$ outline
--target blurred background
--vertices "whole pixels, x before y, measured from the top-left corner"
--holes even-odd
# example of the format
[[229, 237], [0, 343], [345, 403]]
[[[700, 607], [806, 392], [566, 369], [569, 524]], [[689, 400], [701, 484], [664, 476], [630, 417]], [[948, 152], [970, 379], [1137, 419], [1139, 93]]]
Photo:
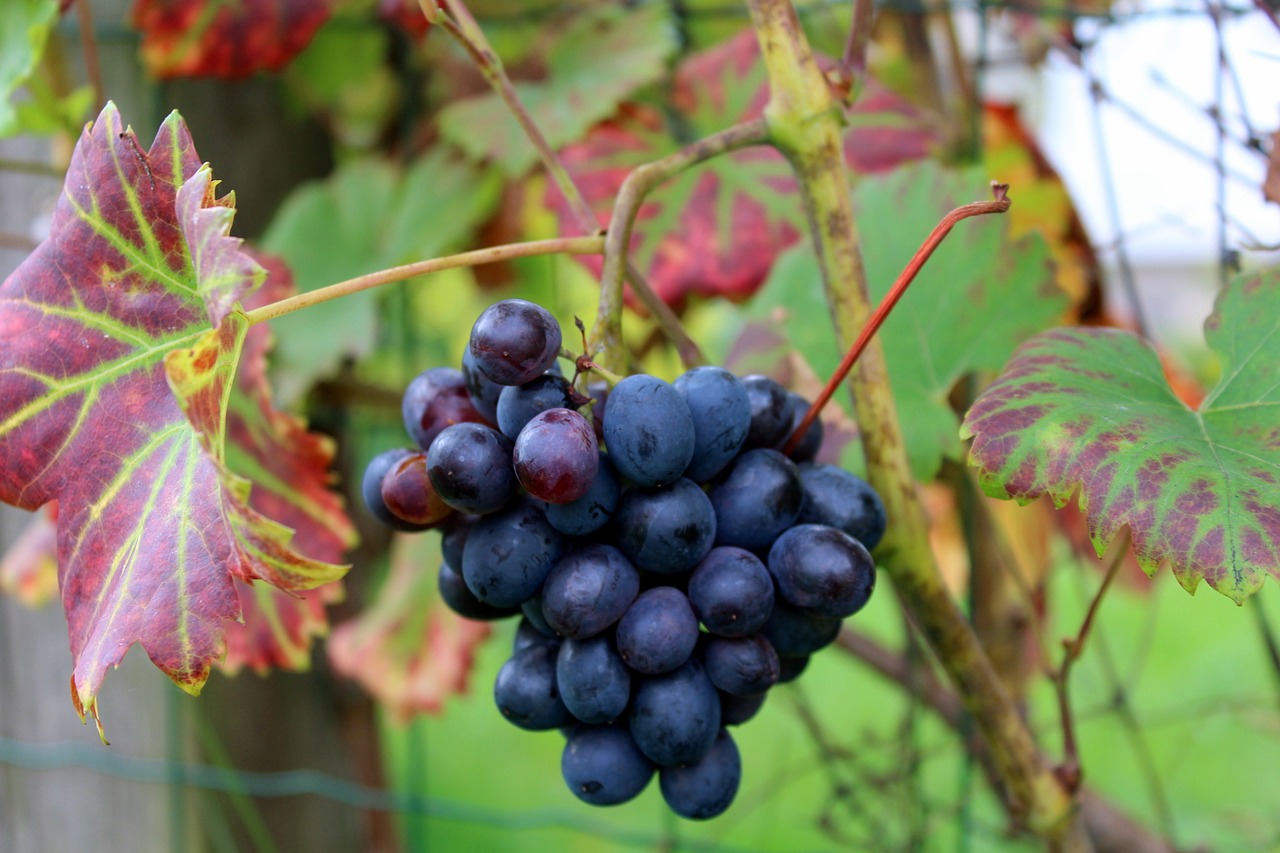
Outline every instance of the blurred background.
[[[778, 691], [740, 734], [744, 785], [727, 816], [696, 826], [669, 815], [655, 789], [617, 809], [593, 809], [570, 797], [559, 775], [560, 734], [523, 732], [503, 722], [490, 699], [493, 676], [509, 652], [514, 625], [468, 626], [446, 616], [434, 590], [439, 534], [391, 543], [350, 492], [371, 455], [404, 442], [398, 392], [421, 369], [457, 362], [474, 318], [492, 300], [516, 294], [550, 305], [562, 323], [595, 315], [594, 272], [572, 260], [539, 258], [437, 278], [273, 323], [275, 400], [336, 440], [335, 470], [359, 536], [342, 594], [327, 596], [327, 617], [260, 659], [248, 654], [213, 676], [198, 700], [181, 693], [135, 648], [101, 693], [111, 747], [79, 723], [68, 701], [67, 629], [49, 560], [49, 520], [4, 508], [0, 524], [0, 838], [2, 853], [91, 849], [104, 851], [769, 850], [1015, 850], [1034, 847], [1012, 833], [959, 735], [914, 692], [835, 647], [816, 656], [801, 682]], [[1185, 400], [1211, 386], [1218, 368], [1199, 331], [1224, 280], [1275, 263], [1280, 243], [1280, 14], [1271, 3], [1026, 0], [1009, 3], [892, 2], [880, 5], [848, 156], [861, 176], [947, 169], [946, 194], [867, 219], [862, 238], [872, 244], [896, 226], [922, 237], [950, 199], [982, 198], [989, 177], [1011, 182], [1019, 232], [1044, 241], [1069, 305], [1062, 319], [1137, 329], [1157, 347]], [[186, 56], [199, 30], [198, 0], [81, 0], [42, 21], [49, 34], [30, 70], [2, 78], [19, 81], [0, 120], [0, 274], [9, 275], [44, 236], [78, 130], [109, 97], [145, 145], [170, 110], [179, 110], [222, 189], [236, 190], [235, 233], [289, 266], [298, 288], [309, 289], [384, 266], [504, 242], [576, 232], [564, 204], [467, 57], [443, 32], [424, 32], [413, 4], [353, 0], [225, 3], [250, 17], [245, 29], [212, 34], [205, 61]], [[1280, 851], [1280, 603], [1270, 583], [1242, 609], [1208, 590], [1191, 598], [1164, 571], [1151, 580], [1131, 566], [1108, 598], [1072, 688], [1087, 784], [1178, 850]], [[758, 111], [764, 89], [744, 4], [712, 0], [643, 0], [626, 3], [475, 0], [471, 8], [547, 133], [602, 214], [627, 167]], [[758, 338], [775, 309], [821, 326], [795, 282], [798, 208], [784, 197], [757, 202], [763, 213], [699, 229], [687, 217], [726, 215], [694, 177], [660, 191], [635, 255], [714, 363], [767, 368], [812, 393], [830, 355], [782, 359]], [[1101, 574], [1074, 518], [1038, 505], [1007, 525], [1025, 556], [1025, 607], [1037, 617], [1006, 649], [1027, 716], [1051, 752], [1057, 744], [1056, 700], [1035, 650], [1075, 631]], [[935, 518], [935, 548], [961, 601], [972, 602], [971, 568], [948, 462], [920, 479]], [[932, 667], [884, 588], [852, 622], [926, 682]], [[797, 3], [815, 49], [839, 58], [850, 21], [848, 2]], [[0, 0], [0, 51], [18, 63], [39, 3]], [[629, 339], [654, 373], [680, 372], [645, 320], [633, 319]], [[859, 468], [846, 414], [830, 412], [831, 458]], [[776, 163], [742, 180], [776, 180]], [[688, 239], [683, 249], [661, 244], [669, 232]]]

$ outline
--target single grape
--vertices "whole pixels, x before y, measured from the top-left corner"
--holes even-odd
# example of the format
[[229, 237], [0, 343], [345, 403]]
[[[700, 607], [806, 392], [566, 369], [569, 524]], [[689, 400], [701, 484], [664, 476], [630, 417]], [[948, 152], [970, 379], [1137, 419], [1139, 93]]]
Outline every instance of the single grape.
[[461, 512], [476, 514], [491, 513], [505, 506], [519, 490], [511, 459], [513, 443], [495, 429], [476, 423], [462, 423], [447, 428], [438, 435], [428, 452], [427, 463], [429, 477], [443, 501]]
[[867, 550], [857, 540], [840, 530], [823, 525], [807, 524], [793, 527], [781, 535], [774, 543], [769, 553], [768, 567], [776, 582], [779, 594], [792, 605], [831, 617], [843, 618], [854, 614], [867, 603], [875, 586], [875, 565]]
[[466, 541], [478, 517], [477, 516], [454, 513], [444, 525], [441, 540], [441, 550], [443, 561], [448, 564], [455, 567], [461, 567], [463, 562], [463, 554]]
[[[787, 454], [797, 464], [814, 460], [821, 449], [824, 438], [824, 426], [820, 417], [815, 417], [794, 449]], [[781, 449], [789, 440], [806, 415], [812, 403], [801, 395], [788, 391], [793, 414], [791, 423], [783, 440], [778, 443], [777, 448]]]
[[797, 524], [822, 524], [840, 529], [854, 538], [869, 550], [873, 550], [882, 538], [887, 525], [886, 511], [880, 496], [868, 482], [837, 466], [822, 464], [806, 464], [799, 467], [802, 489], [802, 501]]
[[472, 529], [463, 552], [462, 573], [467, 585], [479, 599], [498, 607], [516, 607], [537, 594], [552, 567], [561, 556], [565, 548], [563, 537], [549, 525], [538, 507], [528, 503], [518, 503], [509, 509], [481, 518]]
[[800, 509], [802, 494], [799, 472], [794, 463], [775, 449], [759, 448], [745, 452], [736, 459], [726, 478], [712, 489], [709, 496], [716, 515], [716, 545], [737, 547], [754, 551], [768, 548], [779, 535], [793, 525]]
[[794, 607], [783, 600], [776, 600], [773, 612], [761, 632], [774, 648], [780, 659], [805, 657], [825, 647], [836, 639], [842, 623], [841, 619]]
[[708, 631], [719, 636], [732, 637], [745, 636], [759, 631], [769, 619], [774, 605], [774, 586], [772, 578], [763, 562], [753, 554], [743, 549], [731, 547], [718, 547], [712, 549], [691, 575], [688, 585], [688, 596], [696, 614]]
[[506, 386], [494, 382], [478, 368], [468, 346], [464, 351], [461, 366], [462, 376], [473, 405], [488, 423], [497, 424], [497, 406], [501, 392]]
[[601, 724], [617, 719], [625, 710], [630, 697], [631, 674], [608, 636], [602, 634], [583, 640], [565, 639], [560, 647], [556, 671], [561, 698], [572, 715], [584, 723]]
[[751, 407], [746, 388], [738, 377], [723, 368], [708, 366], [700, 366], [687, 371], [675, 380], [673, 387], [682, 395], [690, 409], [695, 431], [694, 454], [683, 476], [695, 482], [704, 482], [723, 470], [741, 450], [751, 426]]
[[599, 450], [595, 435], [586, 419], [575, 411], [563, 408], [554, 408], [538, 414], [525, 425], [516, 439], [513, 452], [514, 469], [519, 482], [532, 497], [551, 504], [561, 504], [574, 501], [587, 494], [599, 468]]
[[546, 309], [522, 299], [507, 299], [488, 307], [475, 322], [470, 337], [469, 348], [476, 367], [491, 380], [501, 385], [520, 385], [537, 377], [553, 365], [560, 351], [562, 340], [561, 328]]
[[544, 636], [553, 637], [559, 640], [559, 636], [547, 622], [542, 610], [542, 599], [540, 593], [525, 600], [521, 605], [521, 611], [526, 619]]
[[497, 406], [497, 424], [501, 432], [514, 441], [526, 424], [540, 413], [554, 408], [577, 409], [571, 394], [570, 385], [564, 377], [553, 374], [543, 374], [522, 385], [503, 387]]
[[710, 749], [720, 728], [720, 702], [718, 694], [697, 658], [692, 658], [679, 668], [669, 673], [641, 678], [633, 691], [633, 699], [627, 718], [635, 743], [645, 755], [660, 766], [672, 766], [696, 762]]
[[708, 636], [702, 647], [703, 660], [708, 677], [719, 690], [733, 695], [746, 696], [761, 694], [778, 682], [781, 673], [779, 659], [771, 644], [761, 635], [756, 634], [745, 637], [731, 638]]
[[613, 529], [617, 547], [640, 569], [662, 574], [673, 574], [693, 568], [708, 554], [716, 537], [716, 516], [711, 502], [704, 491], [689, 479], [679, 478], [667, 486], [648, 488], [631, 488], [623, 493], [613, 519]]
[[502, 715], [519, 728], [537, 731], [559, 728], [571, 722], [572, 718], [560, 697], [556, 681], [555, 664], [559, 649], [549, 644], [533, 644], [518, 651], [502, 666], [495, 680], [494, 691], [495, 701]]
[[376, 520], [386, 527], [403, 532], [417, 532], [430, 528], [430, 524], [412, 524], [397, 517], [387, 506], [382, 497], [382, 483], [387, 472], [397, 464], [412, 455], [413, 451], [406, 448], [394, 448], [378, 454], [368, 463], [362, 477], [361, 492], [364, 503]]
[[788, 395], [787, 390], [769, 376], [754, 374], [742, 378], [742, 383], [747, 392], [750, 405], [751, 419], [746, 444], [748, 448], [775, 448], [784, 440], [792, 425], [794, 402]]
[[454, 514], [454, 509], [440, 498], [428, 476], [425, 452], [417, 452], [408, 455], [388, 469], [383, 478], [381, 488], [381, 498], [388, 511], [398, 519], [416, 528], [436, 526]]
[[655, 767], [640, 751], [624, 725], [605, 726], [581, 726], [570, 735], [562, 755], [562, 774], [570, 790], [580, 799], [590, 804], [601, 806], [615, 805], [631, 800], [644, 790], [654, 775]]
[[723, 813], [733, 801], [741, 782], [741, 758], [735, 743], [727, 731], [721, 729], [709, 750], [700, 760], [684, 766], [662, 767], [659, 771], [659, 784], [664, 800], [675, 813], [688, 819], [703, 820], [715, 817]]
[[639, 592], [639, 574], [621, 552], [609, 545], [592, 544], [571, 552], [557, 562], [547, 577], [542, 593], [542, 609], [548, 623], [561, 636], [585, 639], [599, 633], [621, 618]]
[[422, 372], [407, 385], [402, 398], [402, 417], [407, 433], [421, 449], [426, 451], [438, 434], [451, 425], [465, 422], [486, 423], [487, 419], [477, 410], [469, 394], [462, 372], [451, 367], [435, 367]]
[[613, 388], [608, 398], [608, 414], [603, 426], [605, 445], [618, 472], [638, 486], [657, 486], [672, 482], [680, 477], [692, 459], [695, 439], [693, 420], [684, 398], [669, 384], [653, 376], [637, 374], [626, 377]]
[[520, 612], [518, 607], [496, 607], [477, 598], [466, 585], [461, 573], [447, 563], [442, 563], [438, 577], [438, 587], [442, 600], [455, 613], [465, 618], [480, 621], [492, 621], [502, 619]]
[[698, 622], [684, 593], [671, 587], [655, 587], [640, 594], [619, 621], [616, 634], [617, 650], [622, 660], [633, 669], [644, 674], [655, 675], [675, 670], [688, 660], [698, 641]]
[[600, 530], [614, 515], [620, 496], [620, 482], [607, 453], [599, 453], [596, 475], [586, 493], [577, 499], [566, 503], [548, 504], [545, 509], [546, 516], [550, 524], [562, 533], [575, 536], [585, 536]]
[[763, 705], [768, 693], [764, 692], [747, 696], [739, 696], [720, 691], [722, 725], [726, 726], [743, 724], [754, 717]]

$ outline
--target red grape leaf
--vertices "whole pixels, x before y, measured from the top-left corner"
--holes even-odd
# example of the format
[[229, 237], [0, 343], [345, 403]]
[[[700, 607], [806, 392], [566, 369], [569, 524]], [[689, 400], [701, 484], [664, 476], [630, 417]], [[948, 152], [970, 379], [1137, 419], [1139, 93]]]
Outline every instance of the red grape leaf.
[[961, 429], [965, 437], [974, 437], [969, 459], [979, 470], [984, 489], [991, 496], [1028, 502], [1046, 493], [1060, 507], [1078, 492], [1093, 544], [1100, 554], [1125, 525], [1130, 528], [1134, 553], [1149, 575], [1167, 560], [1182, 586], [1193, 593], [1201, 580], [1238, 603], [1260, 588], [1268, 573], [1280, 579], [1280, 428], [1276, 416], [1280, 396], [1280, 270], [1238, 276], [1221, 293], [1205, 326], [1207, 343], [1221, 360], [1221, 379], [1194, 410], [1181, 401], [1168, 384], [1156, 352], [1133, 334], [1112, 329], [1072, 328], [1053, 330], [1031, 339], [1018, 350], [999, 379], [976, 400]]
[[438, 593], [439, 537], [433, 534], [398, 534], [393, 541], [388, 575], [371, 604], [358, 617], [335, 627], [327, 648], [334, 671], [358, 682], [389, 711], [393, 718], [404, 721], [418, 713], [438, 713], [449, 696], [466, 692], [475, 649], [492, 631], [487, 623], [465, 619], [452, 612]]
[[[226, 406], [249, 323], [226, 303], [260, 285], [262, 271], [233, 249], [239, 243], [208, 223], [230, 224], [231, 208], [212, 198], [209, 169], [201, 166], [183, 121], [172, 113], [145, 153], [110, 103], [78, 141], [47, 238], [0, 287], [0, 499], [30, 510], [57, 499], [59, 584], [68, 620], [73, 661], [72, 696], [78, 711], [98, 721], [97, 695], [107, 669], [118, 665], [134, 641], [181, 687], [196, 694], [225, 650], [225, 624], [241, 616], [233, 579], [263, 579], [290, 592], [337, 579], [346, 568], [304, 558], [287, 545], [292, 532], [248, 507], [249, 483], [228, 470], [224, 460]], [[237, 284], [228, 281], [232, 268], [255, 273]]]
[[277, 72], [304, 49], [318, 28], [329, 19], [334, 0], [136, 0], [132, 10], [132, 24], [142, 33], [141, 56], [148, 70], [158, 78], [209, 76], [230, 80], [247, 78], [260, 71]]
[[[718, 157], [667, 182], [641, 206], [631, 246], [632, 258], [660, 298], [677, 308], [694, 294], [745, 300], [761, 286], [779, 253], [799, 239], [805, 221], [791, 169], [774, 148], [756, 147]], [[671, 100], [678, 124], [691, 137], [706, 135], [760, 115], [770, 95], [755, 33], [747, 30], [728, 41], [686, 58], [675, 72]], [[560, 155], [604, 226], [608, 223], [614, 198], [631, 169], [675, 151], [678, 145], [667, 122], [656, 110], [629, 103], [610, 121], [597, 126], [583, 141], [567, 146]], [[915, 108], [871, 80], [851, 114], [845, 149], [849, 164], [859, 172], [879, 171], [927, 155], [937, 140]], [[566, 233], [579, 231], [563, 196], [552, 186], [547, 199]], [[577, 258], [598, 276], [603, 262], [597, 256]]]

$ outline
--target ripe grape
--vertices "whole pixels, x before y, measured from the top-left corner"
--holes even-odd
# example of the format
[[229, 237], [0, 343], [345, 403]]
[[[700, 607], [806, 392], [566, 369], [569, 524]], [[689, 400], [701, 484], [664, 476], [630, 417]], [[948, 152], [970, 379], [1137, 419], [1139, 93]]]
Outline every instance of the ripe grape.
[[639, 486], [657, 486], [672, 482], [681, 476], [692, 458], [695, 444], [695, 434], [692, 416], [684, 399], [671, 385], [653, 376], [637, 374], [625, 378], [614, 387], [608, 398], [607, 414], [603, 427], [606, 448], [619, 473]]
[[885, 508], [881, 498], [866, 481], [836, 466], [821, 464], [806, 464], [799, 467], [802, 489], [802, 501], [797, 524], [823, 524], [840, 529], [856, 539], [869, 550], [874, 549], [883, 536], [887, 522]]
[[653, 763], [642, 754], [624, 725], [606, 726], [582, 726], [569, 737], [562, 755], [562, 774], [570, 790], [580, 799], [590, 804], [604, 806], [620, 804], [634, 798], [647, 786], [656, 771]]
[[561, 636], [584, 639], [599, 633], [621, 618], [639, 592], [639, 575], [629, 561], [615, 547], [596, 543], [571, 552], [555, 565], [546, 579], [542, 594], [542, 611], [549, 625]]
[[537, 377], [522, 385], [504, 387], [499, 397], [497, 408], [497, 424], [501, 432], [514, 441], [525, 425], [539, 413], [555, 408], [576, 409], [567, 380], [553, 373], [548, 373]]
[[583, 640], [565, 639], [560, 647], [556, 669], [558, 687], [563, 701], [572, 715], [583, 723], [600, 724], [617, 719], [625, 710], [630, 698], [631, 675], [608, 635], [599, 635]]
[[454, 511], [437, 493], [428, 476], [425, 453], [420, 452], [408, 454], [390, 467], [382, 479], [380, 494], [383, 503], [388, 511], [398, 519], [417, 529], [434, 526], [453, 515]]
[[445, 604], [455, 613], [466, 618], [479, 621], [492, 621], [512, 616], [520, 611], [515, 607], [496, 607], [477, 598], [467, 586], [460, 572], [446, 562], [441, 564], [438, 577], [438, 589]]
[[585, 536], [601, 529], [612, 518], [620, 496], [620, 485], [618, 477], [607, 454], [599, 453], [596, 475], [586, 493], [577, 499], [566, 503], [548, 504], [545, 509], [548, 522], [562, 533], [577, 536]]
[[677, 589], [663, 586], [647, 590], [639, 595], [619, 621], [616, 636], [617, 649], [622, 660], [633, 669], [644, 674], [654, 675], [672, 671], [685, 663], [693, 652], [698, 640], [698, 622], [686, 596]]
[[451, 425], [464, 422], [485, 423], [487, 419], [477, 410], [468, 391], [461, 370], [447, 367], [437, 367], [426, 370], [410, 381], [402, 396], [402, 417], [407, 433], [422, 450], [426, 451], [438, 434]]
[[498, 607], [515, 607], [537, 594], [552, 567], [564, 551], [563, 538], [547, 522], [537, 507], [527, 503], [518, 503], [511, 508], [482, 518], [476, 523], [468, 537], [463, 553], [462, 572], [467, 585], [479, 599]]
[[447, 428], [437, 436], [428, 452], [427, 463], [429, 477], [438, 494], [446, 503], [462, 512], [477, 514], [491, 513], [505, 506], [516, 493], [518, 485], [511, 461], [513, 446], [509, 439], [490, 427], [474, 423], [462, 423]]
[[718, 690], [734, 695], [747, 696], [762, 694], [777, 682], [780, 676], [780, 663], [777, 654], [768, 640], [757, 633], [746, 637], [730, 638], [710, 636], [704, 641], [703, 654], [707, 675]]
[[701, 488], [688, 479], [681, 478], [667, 486], [652, 488], [633, 488], [623, 493], [614, 516], [614, 529], [617, 546], [640, 569], [663, 574], [677, 573], [695, 567], [709, 552], [716, 537], [716, 516], [711, 502]]
[[840, 530], [822, 525], [798, 525], [788, 530], [777, 539], [769, 552], [768, 567], [776, 582], [779, 593], [790, 604], [828, 616], [844, 618], [854, 614], [866, 604], [874, 588], [875, 566], [868, 552], [857, 540]]
[[768, 548], [777, 537], [794, 523], [801, 507], [802, 493], [799, 473], [793, 462], [774, 449], [759, 448], [745, 452], [736, 459], [725, 480], [713, 488], [710, 495], [716, 518], [716, 545], [734, 546], [753, 551]]
[[516, 438], [513, 453], [514, 470], [520, 483], [531, 496], [546, 503], [561, 504], [577, 500], [588, 492], [596, 476], [599, 465], [599, 451], [595, 435], [586, 419], [575, 411], [563, 408], [553, 408], [539, 414], [527, 423]]
[[560, 697], [556, 681], [555, 664], [559, 649], [549, 644], [532, 644], [515, 653], [500, 669], [495, 681], [494, 690], [495, 701], [503, 716], [520, 728], [537, 731], [558, 728], [570, 722], [572, 718]]
[[741, 378], [748, 395], [751, 418], [746, 444], [749, 448], [775, 448], [784, 440], [792, 427], [794, 403], [786, 390], [775, 380], [765, 375], [755, 374]]
[[691, 575], [688, 585], [688, 596], [696, 614], [708, 631], [719, 636], [732, 637], [745, 636], [759, 631], [769, 619], [774, 606], [774, 586], [772, 578], [763, 562], [753, 554], [743, 549], [731, 547], [718, 547], [712, 549]]
[[366, 506], [375, 519], [388, 528], [403, 532], [416, 532], [430, 528], [430, 524], [414, 524], [399, 518], [388, 508], [382, 496], [382, 484], [386, 474], [397, 464], [412, 455], [413, 451], [406, 448], [395, 448], [378, 454], [368, 463], [362, 477], [361, 486], [361, 495]]
[[690, 410], [695, 430], [694, 454], [683, 476], [695, 482], [703, 482], [710, 479], [726, 467], [738, 453], [746, 440], [751, 424], [751, 404], [746, 388], [735, 375], [720, 367], [702, 366], [687, 371], [675, 380], [673, 386], [684, 398]]
[[741, 758], [735, 743], [727, 731], [721, 729], [709, 751], [698, 761], [687, 765], [661, 768], [659, 772], [659, 784], [664, 799], [670, 808], [682, 817], [698, 820], [708, 819], [723, 813], [733, 801], [741, 781]]
[[719, 696], [699, 661], [691, 659], [671, 673], [643, 678], [634, 691], [628, 719], [632, 735], [641, 751], [658, 765], [673, 766], [695, 762], [710, 749], [720, 728], [720, 703]]
[[493, 382], [507, 386], [524, 384], [542, 374], [554, 364], [561, 348], [562, 338], [560, 327], [546, 309], [522, 299], [507, 299], [490, 306], [482, 313], [473, 326], [469, 343], [469, 348], [476, 367]]

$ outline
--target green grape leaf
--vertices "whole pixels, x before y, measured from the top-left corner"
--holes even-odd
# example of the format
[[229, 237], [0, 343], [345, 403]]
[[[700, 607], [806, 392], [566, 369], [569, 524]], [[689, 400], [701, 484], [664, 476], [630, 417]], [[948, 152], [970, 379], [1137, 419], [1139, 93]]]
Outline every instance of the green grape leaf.
[[1172, 392], [1155, 351], [1131, 333], [1107, 329], [1069, 328], [1046, 332], [1022, 345], [996, 382], [976, 400], [963, 423], [963, 436], [973, 438], [970, 456], [988, 495], [1028, 502], [1046, 493], [1061, 508], [1077, 493], [1099, 554], [1127, 524], [1137, 560], [1150, 575], [1166, 560], [1181, 585], [1193, 593], [1201, 580], [1238, 603], [1259, 589], [1268, 573], [1280, 578], [1280, 419], [1280, 272], [1274, 270], [1238, 276], [1222, 291], [1205, 326], [1206, 342], [1221, 361], [1221, 379], [1194, 410]]
[[245, 79], [259, 72], [278, 72], [307, 46], [313, 35], [330, 17], [335, 0], [136, 0], [131, 13], [132, 22], [142, 35], [140, 50], [144, 64], [153, 75], [161, 79], [200, 76], [232, 80]]
[[[666, 4], [645, 4], [626, 8], [600, 3], [575, 17], [549, 42], [545, 52], [547, 72], [545, 81], [514, 83], [518, 94], [534, 122], [554, 148], [581, 138], [592, 125], [612, 114], [620, 101], [642, 86], [660, 78], [677, 43]], [[475, 158], [492, 159], [511, 177], [519, 177], [538, 161], [538, 154], [505, 103], [494, 92], [452, 103], [440, 113], [441, 134]]]
[[0, 15], [0, 137], [12, 135], [24, 129], [17, 108], [11, 100], [14, 93], [26, 83], [42, 57], [46, 41], [58, 17], [58, 0], [13, 0], [5, 5], [4, 14]]
[[[691, 296], [722, 296], [739, 302], [752, 296], [766, 278], [778, 254], [796, 242], [804, 230], [804, 215], [791, 168], [776, 150], [759, 145], [720, 156], [672, 178], [651, 194], [639, 210], [630, 249], [632, 259], [660, 299], [680, 309]], [[770, 96], [767, 77], [755, 32], [748, 29], [721, 44], [686, 57], [677, 68], [671, 86], [671, 107], [665, 115], [643, 105], [625, 104], [614, 118], [597, 126], [585, 139], [562, 150], [562, 160], [605, 227], [609, 222], [614, 200], [631, 169], [675, 151], [680, 134], [698, 138], [760, 116]], [[937, 138], [913, 108], [871, 80], [850, 115], [851, 128], [845, 139], [846, 160], [858, 172], [879, 171], [927, 154]], [[546, 195], [564, 233], [581, 233], [575, 217], [558, 189], [551, 187]], [[603, 262], [597, 256], [576, 259], [598, 276]]]
[[[1046, 245], [1037, 235], [1010, 241], [1007, 221], [999, 216], [962, 221], [931, 257], [881, 329], [880, 336], [913, 474], [922, 481], [932, 480], [944, 458], [963, 459], [963, 447], [957, 436], [958, 419], [947, 400], [958, 379], [977, 370], [998, 370], [1020, 342], [1057, 322], [1067, 305], [1067, 297], [1057, 289]], [[989, 178], [978, 167], [955, 172], [927, 162], [904, 166], [889, 174], [863, 177], [854, 188], [853, 201], [873, 305], [882, 298], [928, 234], [951, 208], [989, 195]], [[832, 331], [818, 267], [810, 247], [804, 246], [783, 256], [770, 279], [747, 310], [751, 318], [772, 323], [789, 345], [801, 350], [821, 377], [829, 376], [843, 356]]]
[[346, 568], [306, 558], [289, 548], [291, 531], [249, 507], [249, 483], [229, 470], [224, 459], [228, 399], [249, 323], [230, 303], [260, 285], [263, 270], [236, 250], [240, 242], [225, 234], [233, 210], [213, 195], [209, 168], [201, 166], [188, 131], [176, 112], [164, 122], [151, 148], [144, 151], [110, 103], [77, 143], [48, 237], [0, 287], [0, 499], [29, 510], [58, 501], [57, 543], [61, 593], [68, 620], [73, 663], [72, 696], [78, 711], [98, 719], [97, 696], [107, 669], [117, 666], [133, 643], [140, 642], [155, 664], [188, 692], [199, 692], [213, 663], [225, 653], [225, 625], [241, 616], [234, 582], [261, 579], [288, 591], [310, 588], [337, 579]]
[[[473, 166], [445, 146], [437, 146], [404, 170], [382, 161], [357, 161], [343, 167], [327, 180], [303, 185], [288, 198], [260, 241], [266, 250], [281, 256], [292, 270], [299, 290], [304, 292], [384, 268], [438, 256], [462, 242], [495, 209], [502, 180], [494, 170]], [[318, 378], [332, 374], [344, 359], [364, 356], [374, 348], [378, 336], [377, 307], [384, 289], [362, 292], [272, 321], [279, 338], [271, 363], [279, 403], [293, 404]]]

